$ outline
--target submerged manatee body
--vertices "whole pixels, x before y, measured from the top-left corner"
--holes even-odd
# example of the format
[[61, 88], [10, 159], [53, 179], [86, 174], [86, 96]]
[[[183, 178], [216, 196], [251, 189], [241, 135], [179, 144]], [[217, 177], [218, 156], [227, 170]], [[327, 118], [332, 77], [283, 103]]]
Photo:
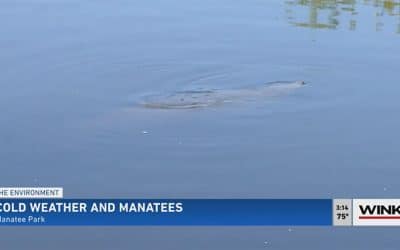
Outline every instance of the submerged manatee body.
[[229, 89], [209, 89], [178, 91], [166, 94], [161, 94], [145, 96], [139, 103], [142, 106], [147, 108], [166, 109], [184, 109], [199, 108], [218, 105], [230, 102], [250, 100], [256, 100], [260, 98], [266, 98], [285, 94], [306, 84], [304, 81], [276, 81], [257, 86]]

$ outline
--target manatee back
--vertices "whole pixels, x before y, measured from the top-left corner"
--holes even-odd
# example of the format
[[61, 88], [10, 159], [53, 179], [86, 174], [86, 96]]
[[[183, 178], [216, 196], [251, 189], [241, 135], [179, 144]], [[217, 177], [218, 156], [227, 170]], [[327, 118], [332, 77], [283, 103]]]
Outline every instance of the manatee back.
[[190, 90], [186, 91], [177, 91], [172, 93], [166, 94], [151, 95], [144, 98], [140, 105], [148, 108], [169, 109], [185, 109], [205, 107], [209, 106], [214, 105], [222, 101], [220, 98], [217, 98], [216, 92], [211, 90]]
[[261, 85], [249, 86], [240, 88], [226, 89], [198, 90], [194, 90], [176, 91], [171, 93], [151, 95], [146, 96], [139, 102], [141, 106], [148, 108], [163, 109], [189, 109], [207, 107], [234, 101], [247, 100], [255, 100], [286, 94], [291, 91], [304, 85], [304, 81], [275, 81], [277, 82], [272, 82]]

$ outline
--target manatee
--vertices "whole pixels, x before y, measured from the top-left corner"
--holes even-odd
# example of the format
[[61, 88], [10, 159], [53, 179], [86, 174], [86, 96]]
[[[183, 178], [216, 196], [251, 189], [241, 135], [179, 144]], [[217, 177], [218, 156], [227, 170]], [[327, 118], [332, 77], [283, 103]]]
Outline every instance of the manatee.
[[142, 106], [147, 108], [162, 109], [187, 109], [200, 108], [219, 105], [239, 101], [254, 100], [286, 94], [295, 89], [302, 87], [306, 83], [303, 81], [275, 81], [256, 86], [248, 86], [240, 88], [222, 89], [193, 89], [177, 91], [165, 94], [156, 94], [144, 96], [139, 103]]

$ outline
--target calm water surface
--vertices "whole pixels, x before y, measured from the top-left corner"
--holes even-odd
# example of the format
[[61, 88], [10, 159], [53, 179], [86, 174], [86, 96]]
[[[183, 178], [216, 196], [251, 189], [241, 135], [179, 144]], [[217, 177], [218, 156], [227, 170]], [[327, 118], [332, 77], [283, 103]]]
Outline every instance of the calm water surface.
[[[1, 186], [63, 186], [67, 197], [98, 197], [275, 198], [386, 197], [398, 197], [400, 188], [399, 119], [400, 1], [268, 0], [233, 1], [227, 0], [150, 1], [2, 0], [0, 4], [0, 150]], [[380, 229], [284, 228], [148, 228], [105, 228], [1, 229], [2, 248], [9, 249], [294, 249], [398, 249], [400, 229]], [[289, 94], [260, 101], [189, 110], [157, 110], [134, 107], [135, 99], [149, 93], [167, 93], [182, 89], [218, 87], [225, 89], [279, 80], [303, 80], [310, 84]]]

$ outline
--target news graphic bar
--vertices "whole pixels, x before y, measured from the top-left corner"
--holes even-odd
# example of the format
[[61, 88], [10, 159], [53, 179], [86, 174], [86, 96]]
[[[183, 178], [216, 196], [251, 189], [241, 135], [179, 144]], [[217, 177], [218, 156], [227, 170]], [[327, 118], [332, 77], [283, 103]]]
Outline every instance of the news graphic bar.
[[285, 199], [155, 199], [57, 199], [16, 199], [12, 200], [0, 200], [0, 226], [133, 226], [332, 226], [332, 199], [295, 199], [291, 200]]
[[[0, 199], [0, 226], [340, 226], [400, 226], [400, 199], [55, 199], [54, 195], [60, 195], [54, 188], [42, 189], [21, 188], [23, 189], [0, 189], [7, 198]], [[50, 198], [44, 199], [36, 198], [47, 194]], [[46, 193], [46, 189], [55, 193]], [[29, 197], [27, 198], [12, 198], [10, 197]]]

